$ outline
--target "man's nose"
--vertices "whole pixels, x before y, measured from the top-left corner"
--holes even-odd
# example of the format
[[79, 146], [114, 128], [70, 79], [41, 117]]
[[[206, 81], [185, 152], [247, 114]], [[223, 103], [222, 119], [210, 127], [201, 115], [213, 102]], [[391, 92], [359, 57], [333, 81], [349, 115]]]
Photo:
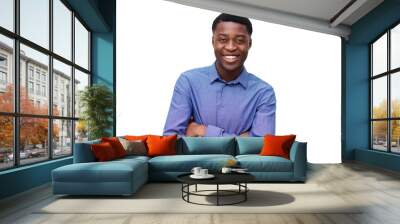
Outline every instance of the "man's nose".
[[228, 41], [228, 42], [225, 46], [226, 49], [231, 51], [236, 49], [236, 45], [233, 40], [232, 40]]

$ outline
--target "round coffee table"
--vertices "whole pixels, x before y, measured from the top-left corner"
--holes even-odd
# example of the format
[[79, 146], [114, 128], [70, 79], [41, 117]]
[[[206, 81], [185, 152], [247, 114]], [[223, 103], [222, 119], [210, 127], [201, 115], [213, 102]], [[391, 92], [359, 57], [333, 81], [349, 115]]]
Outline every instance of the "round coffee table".
[[[246, 184], [255, 180], [255, 177], [253, 175], [246, 173], [231, 173], [225, 174], [219, 173], [213, 174], [215, 177], [211, 179], [194, 179], [190, 177], [191, 173], [186, 174], [178, 175], [177, 180], [183, 184], [181, 189], [182, 193], [182, 199], [187, 202], [190, 203], [202, 205], [217, 205], [217, 206], [238, 204], [247, 200], [247, 193], [249, 190]], [[191, 195], [197, 196], [212, 197], [216, 197], [216, 204], [207, 204], [197, 203], [189, 200]], [[229, 203], [220, 203], [221, 197], [229, 197], [232, 196], [240, 196], [239, 200]], [[198, 190], [196, 185], [216, 185], [216, 190]], [[237, 190], [228, 190], [220, 189], [220, 185], [234, 185], [238, 186]], [[190, 186], [195, 185], [195, 191], [190, 191]], [[215, 192], [215, 194], [206, 194], [204, 193]]]

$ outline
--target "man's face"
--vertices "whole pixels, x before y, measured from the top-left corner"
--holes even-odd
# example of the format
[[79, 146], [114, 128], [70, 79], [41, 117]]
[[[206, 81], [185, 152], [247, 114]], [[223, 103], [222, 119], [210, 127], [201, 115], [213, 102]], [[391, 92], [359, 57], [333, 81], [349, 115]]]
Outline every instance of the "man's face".
[[251, 47], [251, 38], [247, 30], [245, 25], [239, 23], [231, 22], [221, 22], [217, 24], [217, 25], [213, 34], [212, 44], [213, 44], [215, 56], [216, 56], [217, 64], [227, 75], [232, 74], [234, 75], [240, 71], [247, 57], [249, 48]]

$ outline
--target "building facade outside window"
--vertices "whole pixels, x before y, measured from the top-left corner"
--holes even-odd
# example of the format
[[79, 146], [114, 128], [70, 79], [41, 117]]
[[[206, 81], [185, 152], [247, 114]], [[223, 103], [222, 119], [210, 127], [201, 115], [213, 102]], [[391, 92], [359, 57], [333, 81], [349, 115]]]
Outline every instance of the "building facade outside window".
[[0, 91], [2, 92], [6, 91], [6, 89], [8, 81], [7, 69], [8, 65], [7, 55], [3, 54], [0, 54]]

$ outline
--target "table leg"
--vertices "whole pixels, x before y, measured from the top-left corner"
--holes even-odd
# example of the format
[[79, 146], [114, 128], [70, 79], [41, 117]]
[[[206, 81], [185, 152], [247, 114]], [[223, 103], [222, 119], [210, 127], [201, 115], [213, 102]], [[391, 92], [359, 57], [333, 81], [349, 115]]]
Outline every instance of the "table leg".
[[188, 184], [187, 187], [187, 193], [188, 191], [187, 196], [187, 201], [190, 202], [189, 198], [190, 192], [190, 184]]
[[245, 184], [245, 201], [247, 201], [247, 191], [248, 193], [247, 185], [247, 181]]
[[217, 184], [217, 206], [219, 206], [219, 184]]
[[184, 185], [182, 182], [181, 189], [182, 199], [184, 199]]
[[195, 184], [195, 192], [199, 191], [197, 189], [197, 184]]

